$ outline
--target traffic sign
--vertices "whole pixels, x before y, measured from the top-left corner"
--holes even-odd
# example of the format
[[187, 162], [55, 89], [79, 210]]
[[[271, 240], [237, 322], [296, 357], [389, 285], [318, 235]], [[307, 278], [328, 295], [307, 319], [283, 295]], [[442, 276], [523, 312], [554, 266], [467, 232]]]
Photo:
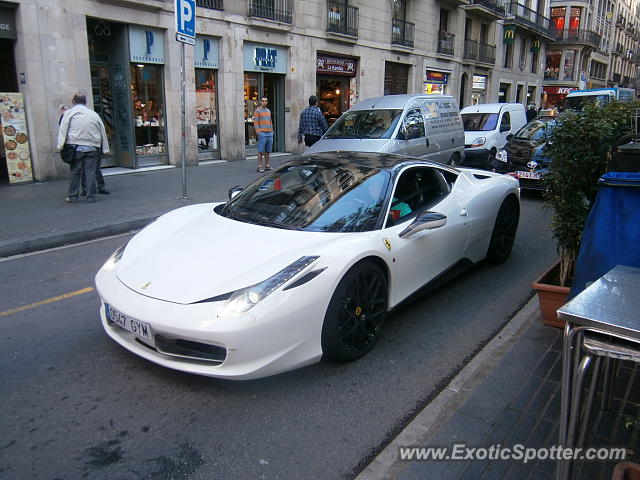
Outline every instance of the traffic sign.
[[175, 0], [175, 7], [176, 29], [177, 34], [176, 39], [193, 45], [194, 43], [180, 39], [180, 36], [185, 37], [195, 38], [195, 20], [196, 14], [195, 0]]

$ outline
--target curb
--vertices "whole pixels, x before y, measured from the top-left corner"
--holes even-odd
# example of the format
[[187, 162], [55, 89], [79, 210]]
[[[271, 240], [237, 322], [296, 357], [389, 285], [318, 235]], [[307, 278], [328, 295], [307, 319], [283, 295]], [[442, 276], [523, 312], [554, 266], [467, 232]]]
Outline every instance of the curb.
[[158, 216], [150, 217], [127, 221], [112, 225], [107, 225], [89, 228], [81, 231], [75, 231], [52, 235], [35, 239], [18, 239], [5, 242], [0, 242], [0, 258], [2, 258], [34, 252], [63, 246], [129, 232], [140, 229], [154, 221]]
[[521, 335], [539, 315], [538, 299], [536, 294], [527, 303], [493, 338], [414, 419], [356, 476], [356, 480], [386, 480], [398, 478], [411, 462], [399, 460], [399, 447], [417, 445], [427, 445], [436, 434], [453, 416], [474, 392], [487, 378]]

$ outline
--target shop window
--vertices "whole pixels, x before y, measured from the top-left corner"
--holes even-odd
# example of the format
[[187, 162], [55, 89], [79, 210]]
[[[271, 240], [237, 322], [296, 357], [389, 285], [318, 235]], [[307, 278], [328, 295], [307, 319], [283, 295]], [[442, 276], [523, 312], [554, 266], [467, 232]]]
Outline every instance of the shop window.
[[259, 105], [259, 74], [255, 73], [244, 73], [244, 109], [245, 131], [245, 146], [257, 146], [257, 135], [254, 126], [254, 111]]
[[135, 151], [137, 155], [151, 155], [166, 154], [164, 126], [163, 82], [162, 79], [162, 66], [147, 64], [131, 65], [131, 74], [132, 110], [135, 129], [136, 146]]
[[201, 152], [218, 150], [217, 96], [216, 71], [209, 69], [196, 69], [196, 107], [195, 111], [197, 130], [198, 151]]
[[550, 80], [559, 80], [559, 72], [561, 56], [561, 51], [551, 51], [547, 53], [544, 78]]
[[349, 77], [342, 78], [335, 76], [336, 77], [320, 78], [317, 79], [317, 95], [319, 98], [319, 107], [327, 120], [328, 125], [332, 125], [340, 116], [345, 111], [349, 109], [350, 86]]
[[563, 71], [563, 75], [562, 80], [573, 80], [574, 76], [574, 69], [576, 53], [574, 50], [566, 50], [565, 53], [565, 57]]

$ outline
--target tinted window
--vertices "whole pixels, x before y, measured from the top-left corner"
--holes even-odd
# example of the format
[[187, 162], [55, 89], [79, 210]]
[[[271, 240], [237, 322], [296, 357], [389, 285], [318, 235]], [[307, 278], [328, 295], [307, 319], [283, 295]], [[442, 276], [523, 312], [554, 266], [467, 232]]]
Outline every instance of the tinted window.
[[390, 138], [402, 113], [402, 109], [390, 109], [388, 110], [371, 110], [353, 111], [347, 112], [339, 118], [331, 128], [325, 134], [324, 138], [359, 138], [386, 139]]
[[318, 162], [289, 165], [259, 179], [227, 204], [221, 212], [223, 216], [241, 221], [279, 228], [326, 232], [355, 232], [372, 230], [376, 227], [388, 188], [390, 173], [374, 168], [347, 164], [325, 163]]
[[467, 113], [462, 115], [462, 118], [465, 131], [490, 131], [496, 128], [498, 120], [498, 113]]
[[556, 122], [554, 121], [544, 122], [536, 120], [530, 122], [523, 127], [515, 134], [516, 138], [541, 141], [546, 139], [546, 137], [552, 128], [555, 126]]

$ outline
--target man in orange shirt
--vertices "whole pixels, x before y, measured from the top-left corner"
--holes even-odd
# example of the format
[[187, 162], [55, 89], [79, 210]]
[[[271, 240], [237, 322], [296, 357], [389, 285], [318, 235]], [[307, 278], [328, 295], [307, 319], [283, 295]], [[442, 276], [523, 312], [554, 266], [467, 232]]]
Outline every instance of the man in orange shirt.
[[[255, 130], [258, 135], [258, 165], [257, 172], [261, 173], [272, 169], [270, 165], [270, 152], [272, 151], [273, 141], [273, 128], [270, 110], [267, 107], [268, 100], [265, 96], [261, 98], [260, 106], [254, 112], [254, 126]], [[264, 152], [265, 158], [265, 168], [262, 167], [262, 158]]]

